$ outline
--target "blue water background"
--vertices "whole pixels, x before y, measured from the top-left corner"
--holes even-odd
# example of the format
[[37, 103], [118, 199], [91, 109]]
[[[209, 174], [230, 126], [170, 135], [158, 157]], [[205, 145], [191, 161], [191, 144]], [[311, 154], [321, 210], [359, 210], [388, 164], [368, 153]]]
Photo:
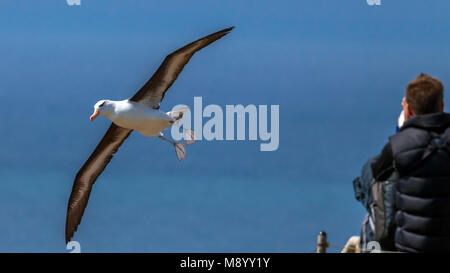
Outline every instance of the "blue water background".
[[64, 0], [43, 1], [5, 0], [0, 5], [0, 252], [66, 252], [64, 241], [65, 212], [74, 177], [110, 124], [105, 118], [88, 122], [94, 103], [101, 98], [121, 99], [131, 96], [147, 79], [168, 53], [194, 39], [231, 25], [237, 26], [230, 35], [195, 55], [165, 98], [161, 108], [168, 111], [175, 104], [193, 105], [193, 96], [203, 96], [203, 104], [253, 104], [280, 105], [280, 146], [276, 152], [259, 152], [259, 141], [203, 141], [188, 147], [188, 159], [178, 164], [172, 147], [166, 143], [134, 134], [129, 138], [95, 185], [81, 225], [74, 239], [80, 242], [83, 252], [308, 252], [314, 251], [316, 236], [322, 230], [328, 231], [331, 244], [343, 246], [350, 236], [359, 234], [364, 209], [353, 198], [352, 181], [367, 158], [377, 153], [394, 131], [406, 83], [422, 71], [441, 79], [446, 86], [450, 85], [449, 1], [383, 1], [380, 7], [369, 7], [364, 0], [336, 1], [317, 0], [313, 1], [115, 1], [83, 0], [80, 7], [68, 7]]

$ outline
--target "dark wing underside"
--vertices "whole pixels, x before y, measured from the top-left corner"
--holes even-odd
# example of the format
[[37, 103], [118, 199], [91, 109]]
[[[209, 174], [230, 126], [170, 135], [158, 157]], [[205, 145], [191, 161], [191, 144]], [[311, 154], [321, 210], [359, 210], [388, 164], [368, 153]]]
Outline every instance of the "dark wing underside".
[[[81, 221], [92, 187], [98, 177], [103, 171], [123, 142], [129, 135], [132, 131], [118, 126], [112, 123], [110, 127], [103, 138], [87, 161], [76, 175], [69, 201], [66, 220], [66, 243], [69, 242]], [[189, 44], [167, 56], [163, 62], [147, 83], [133, 96], [130, 100], [144, 103], [156, 109], [158, 109], [166, 91], [173, 83], [195, 52], [201, 49], [224, 36], [234, 28], [231, 27], [207, 36]]]
[[146, 104], [156, 109], [159, 109], [159, 103], [163, 100], [165, 93], [175, 81], [180, 73], [193, 55], [199, 50], [205, 47], [229, 33], [234, 27], [230, 27], [204, 37], [185, 46], [168, 55], [157, 70], [148, 81], [130, 100], [133, 101], [138, 101]]
[[73, 186], [69, 201], [66, 220], [66, 228], [65, 232], [66, 244], [70, 241], [80, 222], [84, 211], [87, 204], [91, 189], [97, 178], [102, 172], [110, 161], [120, 146], [129, 135], [131, 130], [120, 127], [112, 123], [103, 138], [89, 158], [77, 174]]

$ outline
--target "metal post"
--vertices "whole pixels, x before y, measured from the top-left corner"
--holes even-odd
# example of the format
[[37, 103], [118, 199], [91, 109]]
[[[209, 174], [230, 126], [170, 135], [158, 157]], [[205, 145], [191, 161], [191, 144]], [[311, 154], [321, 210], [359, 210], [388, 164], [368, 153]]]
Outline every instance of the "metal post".
[[323, 232], [320, 232], [317, 238], [317, 248], [316, 253], [326, 253], [326, 250], [328, 246], [329, 248], [329, 244], [327, 241], [327, 234], [325, 231], [321, 231]]

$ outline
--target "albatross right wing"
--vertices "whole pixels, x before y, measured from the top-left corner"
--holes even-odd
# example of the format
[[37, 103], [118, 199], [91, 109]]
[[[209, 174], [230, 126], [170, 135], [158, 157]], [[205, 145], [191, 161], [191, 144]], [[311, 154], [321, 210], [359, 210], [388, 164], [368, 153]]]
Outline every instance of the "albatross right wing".
[[87, 204], [92, 187], [98, 177], [103, 171], [126, 138], [128, 137], [132, 130], [126, 129], [118, 126], [112, 123], [103, 138], [89, 158], [78, 172], [75, 179], [69, 201], [67, 212], [66, 221], [65, 236], [66, 244], [69, 242], [81, 221], [85, 209]]
[[144, 103], [155, 109], [159, 109], [159, 105], [163, 99], [166, 92], [176, 80], [178, 76], [194, 54], [198, 51], [226, 35], [235, 27], [230, 27], [204, 37], [189, 44], [167, 55], [163, 62], [157, 70], [148, 81], [130, 100], [133, 101]]

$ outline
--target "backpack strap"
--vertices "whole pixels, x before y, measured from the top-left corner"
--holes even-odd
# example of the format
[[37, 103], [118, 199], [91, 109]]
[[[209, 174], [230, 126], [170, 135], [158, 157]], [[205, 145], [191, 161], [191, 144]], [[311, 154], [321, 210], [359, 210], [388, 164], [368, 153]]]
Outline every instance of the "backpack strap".
[[439, 150], [444, 150], [448, 153], [450, 153], [450, 128], [447, 128], [445, 132], [441, 134], [434, 132], [430, 132], [431, 140], [431, 141], [427, 147], [420, 161], [423, 161], [435, 152]]

